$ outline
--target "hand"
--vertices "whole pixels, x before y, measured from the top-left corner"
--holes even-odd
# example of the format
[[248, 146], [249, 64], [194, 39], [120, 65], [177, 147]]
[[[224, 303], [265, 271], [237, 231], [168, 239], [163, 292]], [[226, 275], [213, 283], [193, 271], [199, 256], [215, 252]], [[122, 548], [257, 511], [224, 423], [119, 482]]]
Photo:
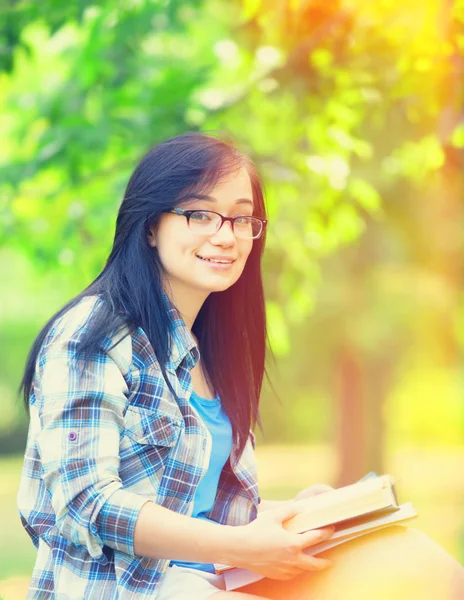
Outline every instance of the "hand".
[[247, 525], [234, 528], [237, 536], [235, 545], [237, 549], [229, 564], [251, 570], [269, 578], [281, 580], [289, 580], [304, 572], [321, 570], [331, 566], [331, 561], [304, 553], [304, 549], [327, 539], [334, 533], [334, 527], [327, 527], [298, 534], [288, 532], [282, 527], [282, 523], [301, 512], [301, 508], [290, 501], [284, 506], [274, 509], [267, 510], [259, 514], [256, 519]]
[[331, 491], [335, 489], [330, 486], [325, 484], [314, 484], [304, 489], [298, 493], [293, 500], [296, 501], [300, 500]]

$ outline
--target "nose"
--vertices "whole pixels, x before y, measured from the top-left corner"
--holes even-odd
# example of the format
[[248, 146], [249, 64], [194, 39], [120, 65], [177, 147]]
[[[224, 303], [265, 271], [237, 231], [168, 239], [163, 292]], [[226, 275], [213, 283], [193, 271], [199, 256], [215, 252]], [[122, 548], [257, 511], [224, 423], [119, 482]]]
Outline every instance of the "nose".
[[236, 240], [235, 235], [233, 231], [232, 224], [230, 221], [225, 221], [217, 232], [210, 238], [213, 243], [224, 245], [233, 245]]

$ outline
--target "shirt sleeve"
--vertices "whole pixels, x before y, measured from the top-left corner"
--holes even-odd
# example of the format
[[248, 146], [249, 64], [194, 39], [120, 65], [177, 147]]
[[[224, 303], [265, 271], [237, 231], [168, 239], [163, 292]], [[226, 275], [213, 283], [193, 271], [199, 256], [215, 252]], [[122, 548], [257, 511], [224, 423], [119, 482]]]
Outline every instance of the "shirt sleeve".
[[[131, 362], [121, 360], [121, 350], [102, 351], [92, 355], [85, 365], [81, 359], [77, 360], [76, 353], [86, 324], [73, 320], [49, 343], [40, 358], [34, 383], [40, 421], [40, 429], [37, 440], [42, 463], [42, 477], [49, 494], [56, 517], [56, 526], [60, 534], [74, 544], [86, 546], [90, 555], [101, 562], [107, 562], [103, 550], [104, 545], [134, 556], [134, 529], [141, 507], [148, 499], [124, 489], [119, 474], [119, 443], [124, 421], [128, 389], [124, 370]], [[130, 352], [130, 335], [122, 342]]]

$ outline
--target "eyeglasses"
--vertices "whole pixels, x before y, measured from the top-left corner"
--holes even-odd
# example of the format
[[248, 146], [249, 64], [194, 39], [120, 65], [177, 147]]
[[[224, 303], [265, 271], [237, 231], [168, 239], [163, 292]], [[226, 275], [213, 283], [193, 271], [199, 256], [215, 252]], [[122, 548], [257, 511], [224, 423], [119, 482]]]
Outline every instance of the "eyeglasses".
[[239, 238], [250, 239], [256, 239], [260, 238], [264, 231], [268, 221], [259, 217], [249, 216], [226, 217], [214, 211], [206, 210], [185, 210], [178, 208], [174, 208], [163, 212], [185, 216], [190, 230], [199, 235], [213, 235], [220, 229], [225, 221], [230, 221], [234, 235]]

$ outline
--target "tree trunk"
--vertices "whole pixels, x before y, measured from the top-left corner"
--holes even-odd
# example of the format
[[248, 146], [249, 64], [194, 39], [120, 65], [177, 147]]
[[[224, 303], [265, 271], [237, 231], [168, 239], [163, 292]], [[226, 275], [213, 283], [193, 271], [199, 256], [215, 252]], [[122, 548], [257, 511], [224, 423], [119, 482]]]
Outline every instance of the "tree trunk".
[[362, 364], [355, 349], [349, 343], [345, 343], [340, 350], [336, 365], [336, 387], [338, 427], [337, 426], [338, 438], [337, 443], [340, 462], [337, 487], [351, 483], [358, 479], [364, 474], [365, 464], [366, 432], [366, 425], [364, 405], [363, 374]]

